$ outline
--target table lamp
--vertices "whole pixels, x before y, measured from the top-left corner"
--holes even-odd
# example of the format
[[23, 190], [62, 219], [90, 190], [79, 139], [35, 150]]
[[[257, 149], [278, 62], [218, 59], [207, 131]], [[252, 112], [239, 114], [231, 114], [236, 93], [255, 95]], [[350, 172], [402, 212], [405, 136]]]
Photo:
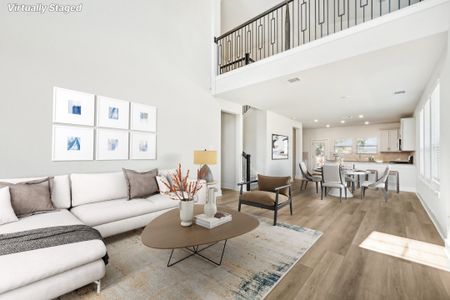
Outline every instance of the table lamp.
[[213, 165], [217, 163], [217, 151], [213, 151], [204, 149], [206, 150], [200, 150], [194, 151], [194, 164], [203, 165], [200, 170], [202, 176], [203, 177], [198, 179], [203, 179], [207, 181], [207, 182], [211, 182], [214, 180], [213, 177], [211, 170], [208, 165]]

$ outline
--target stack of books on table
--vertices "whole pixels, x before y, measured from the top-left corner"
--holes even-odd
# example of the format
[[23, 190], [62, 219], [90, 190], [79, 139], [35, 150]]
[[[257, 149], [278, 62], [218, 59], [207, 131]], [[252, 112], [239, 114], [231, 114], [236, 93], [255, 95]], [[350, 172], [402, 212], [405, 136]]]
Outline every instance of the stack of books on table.
[[195, 218], [195, 223], [200, 226], [210, 229], [214, 228], [221, 225], [231, 221], [233, 219], [232, 218], [231, 214], [223, 212], [219, 212], [213, 217], [209, 217], [204, 214], [197, 215]]

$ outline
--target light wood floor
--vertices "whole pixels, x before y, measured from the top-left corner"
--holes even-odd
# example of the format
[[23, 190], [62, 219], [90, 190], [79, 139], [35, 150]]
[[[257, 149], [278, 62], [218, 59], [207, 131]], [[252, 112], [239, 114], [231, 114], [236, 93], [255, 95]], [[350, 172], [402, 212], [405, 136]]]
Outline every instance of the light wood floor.
[[[450, 299], [450, 273], [368, 250], [360, 248], [359, 244], [373, 231], [377, 231], [436, 244], [443, 245], [443, 242], [415, 194], [403, 192], [399, 194], [390, 192], [388, 204], [384, 202], [381, 192], [368, 191], [364, 201], [357, 198], [345, 200], [340, 204], [337, 198], [327, 197], [322, 202], [312, 186], [306, 191], [299, 192], [298, 183], [293, 196], [294, 215], [290, 217], [288, 206], [279, 211], [279, 222], [294, 224], [322, 231], [324, 235], [293, 268], [269, 295], [266, 299], [428, 299], [432, 300]], [[219, 200], [219, 204], [237, 209], [238, 192], [226, 191]], [[272, 212], [243, 205], [242, 211], [269, 218], [273, 216]], [[359, 196], [359, 189], [355, 194]]]

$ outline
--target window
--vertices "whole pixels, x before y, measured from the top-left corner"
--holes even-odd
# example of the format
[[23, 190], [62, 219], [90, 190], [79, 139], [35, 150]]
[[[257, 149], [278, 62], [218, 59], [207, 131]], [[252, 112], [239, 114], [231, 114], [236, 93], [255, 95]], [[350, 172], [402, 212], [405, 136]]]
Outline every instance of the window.
[[431, 176], [434, 181], [439, 182], [440, 178], [439, 173], [439, 166], [440, 144], [440, 103], [439, 86], [439, 82], [432, 94], [431, 99], [431, 160]]
[[425, 153], [424, 144], [425, 146], [424, 137], [424, 112], [423, 108], [420, 112], [420, 121], [419, 125], [420, 133], [419, 149], [420, 165], [420, 174], [423, 176], [425, 176], [425, 162], [424, 164], [425, 158]]
[[335, 140], [335, 153], [338, 154], [351, 154], [352, 152], [352, 148], [353, 144], [352, 139], [348, 138], [344, 139], [341, 139]]
[[357, 153], [360, 154], [376, 154], [377, 152], [377, 139], [376, 137], [372, 137], [370, 138], [362, 138], [357, 140]]
[[419, 142], [420, 144], [419, 152], [420, 164], [420, 175], [427, 179], [439, 183], [440, 178], [439, 173], [440, 145], [440, 106], [439, 83], [438, 83], [421, 110], [419, 118], [420, 136]]

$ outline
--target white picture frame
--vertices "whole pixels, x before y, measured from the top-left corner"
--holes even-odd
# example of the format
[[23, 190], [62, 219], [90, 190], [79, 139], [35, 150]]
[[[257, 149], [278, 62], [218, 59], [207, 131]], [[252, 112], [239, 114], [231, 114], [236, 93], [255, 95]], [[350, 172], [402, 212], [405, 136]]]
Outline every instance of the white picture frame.
[[152, 160], [156, 159], [156, 148], [157, 144], [156, 133], [131, 132], [130, 143], [130, 159], [135, 160]]
[[106, 128], [125, 129], [129, 129], [129, 112], [130, 104], [128, 101], [120, 100], [102, 96], [97, 96], [96, 110], [97, 114], [97, 127]]
[[53, 133], [52, 156], [52, 161], [89, 161], [94, 159], [94, 129], [92, 128], [58, 125], [53, 125]]
[[95, 112], [95, 95], [77, 91], [56, 87], [54, 87], [53, 94], [53, 123], [59, 123], [75, 125], [94, 126]]
[[131, 130], [139, 131], [154, 132], [156, 133], [157, 121], [157, 112], [156, 107], [142, 104], [138, 103], [131, 103]]
[[122, 130], [101, 129], [97, 129], [96, 134], [96, 160], [128, 160], [129, 156], [129, 135], [128, 131]]

